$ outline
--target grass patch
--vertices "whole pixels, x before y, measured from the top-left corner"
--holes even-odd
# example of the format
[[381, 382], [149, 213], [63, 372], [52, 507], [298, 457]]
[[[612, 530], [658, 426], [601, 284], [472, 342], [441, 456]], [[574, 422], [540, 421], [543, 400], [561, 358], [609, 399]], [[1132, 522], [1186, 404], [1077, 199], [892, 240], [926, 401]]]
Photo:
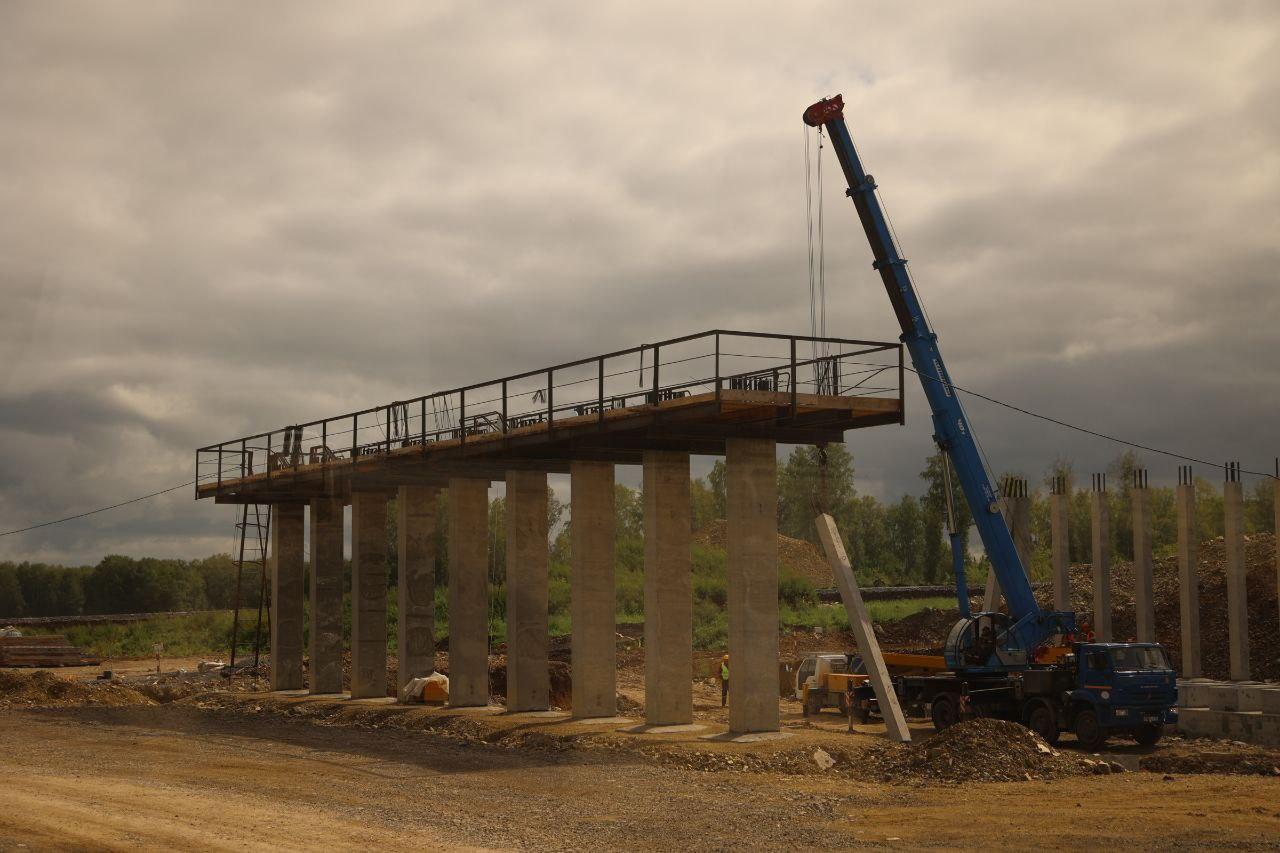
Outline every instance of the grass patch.
[[[229, 653], [232, 622], [232, 611], [217, 611], [186, 616], [154, 618], [136, 622], [117, 624], [96, 623], [72, 626], [62, 631], [71, 643], [103, 658], [133, 658], [154, 656], [154, 643], [162, 643], [164, 656], [195, 656], [207, 654], [225, 656]], [[253, 622], [245, 625], [242, 618], [238, 647], [241, 653], [252, 653], [253, 637]]]

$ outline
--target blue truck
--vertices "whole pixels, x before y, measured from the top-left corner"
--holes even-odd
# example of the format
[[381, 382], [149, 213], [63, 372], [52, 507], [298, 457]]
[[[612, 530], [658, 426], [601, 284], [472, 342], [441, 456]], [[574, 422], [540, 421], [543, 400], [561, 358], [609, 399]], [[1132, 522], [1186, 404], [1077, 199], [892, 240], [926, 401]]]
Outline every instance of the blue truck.
[[[1074, 612], [1040, 609], [1000, 508], [999, 499], [981, 455], [973, 429], [945, 365], [938, 343], [879, 200], [875, 180], [864, 168], [845, 122], [843, 98], [839, 95], [812, 104], [803, 114], [804, 123], [826, 134], [840, 164], [852, 200], [902, 332], [901, 337], [930, 408], [935, 442], [945, 459], [944, 476], [956, 476], [1009, 610], [971, 613], [964, 570], [963, 543], [967, 531], [958, 529], [949, 506], [949, 528], [960, 618], [948, 635], [943, 652], [946, 670], [932, 674], [900, 676], [894, 683], [905, 706], [926, 709], [939, 730], [970, 716], [998, 717], [1024, 723], [1052, 744], [1064, 730], [1073, 732], [1083, 747], [1094, 750], [1113, 735], [1127, 735], [1146, 745], [1158, 742], [1165, 724], [1175, 719], [1176, 676], [1159, 644], [1094, 642], [1077, 631]], [[855, 699], [865, 710], [871, 701], [866, 688]]]

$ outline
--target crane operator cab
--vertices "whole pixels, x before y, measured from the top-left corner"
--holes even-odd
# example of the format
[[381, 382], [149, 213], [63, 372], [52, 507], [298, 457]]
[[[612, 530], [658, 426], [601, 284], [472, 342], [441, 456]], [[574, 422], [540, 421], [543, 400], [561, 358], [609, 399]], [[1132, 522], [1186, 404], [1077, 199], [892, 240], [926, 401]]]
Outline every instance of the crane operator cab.
[[970, 671], [1025, 666], [1027, 662], [1027, 651], [1012, 647], [1013, 634], [1010, 629], [1014, 623], [1008, 614], [1000, 612], [983, 612], [960, 620], [954, 625], [947, 639], [944, 652], [948, 667], [958, 671]]

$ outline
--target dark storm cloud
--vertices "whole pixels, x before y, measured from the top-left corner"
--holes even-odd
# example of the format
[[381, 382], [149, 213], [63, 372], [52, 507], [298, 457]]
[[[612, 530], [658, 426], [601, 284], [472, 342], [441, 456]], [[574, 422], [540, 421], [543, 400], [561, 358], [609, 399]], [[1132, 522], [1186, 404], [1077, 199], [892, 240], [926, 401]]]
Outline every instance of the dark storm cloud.
[[[1075, 421], [1207, 455], [1264, 464], [1274, 448], [1280, 164], [1276, 11], [1271, 3], [1026, 5], [1020, 4], [611, 5], [68, 4], [14, 3], [0, 10], [0, 527], [9, 529], [188, 480], [196, 445], [711, 326], [808, 331], [801, 111], [815, 96], [843, 90], [851, 128], [884, 193], [959, 383]], [[0, 540], [0, 557], [91, 560], [108, 551], [197, 555], [228, 547], [229, 510], [192, 502], [185, 490], [93, 519]], [[832, 333], [890, 340], [898, 333], [853, 215], [828, 159], [827, 264]], [[1056, 455], [1074, 456], [1083, 470], [1101, 467], [1117, 450], [973, 401], [969, 406], [995, 468], [1037, 475]], [[922, 398], [911, 391], [908, 427], [851, 434], [862, 490], [884, 496], [915, 488], [930, 433]]]

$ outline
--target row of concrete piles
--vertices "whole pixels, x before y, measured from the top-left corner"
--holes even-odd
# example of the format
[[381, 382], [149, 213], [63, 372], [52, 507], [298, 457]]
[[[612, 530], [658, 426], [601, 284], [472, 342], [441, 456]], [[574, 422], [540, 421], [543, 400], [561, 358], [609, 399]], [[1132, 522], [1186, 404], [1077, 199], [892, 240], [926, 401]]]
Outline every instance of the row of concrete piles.
[[[774, 440], [728, 439], [726, 443], [728, 538], [728, 650], [734, 663], [729, 725], [734, 734], [778, 730], [777, 681], [778, 599], [776, 452]], [[660, 727], [692, 725], [693, 623], [691, 553], [690, 458], [687, 452], [646, 451], [643, 456], [643, 482], [646, 726]], [[342, 693], [343, 516], [346, 496], [272, 505], [272, 579], [271, 684], [274, 690], [303, 689], [304, 512], [310, 510], [310, 693]], [[596, 461], [571, 462], [571, 598], [572, 712], [577, 718], [602, 718], [616, 715], [615, 548], [614, 464]], [[507, 711], [534, 712], [549, 709], [549, 547], [547, 474], [514, 469], [506, 473], [506, 531]], [[450, 705], [478, 708], [489, 704], [488, 480], [453, 477], [448, 482], [448, 591]], [[387, 642], [386, 523], [391, 492], [373, 491], [350, 494], [352, 542], [351, 698], [387, 696]], [[433, 671], [435, 654], [435, 486], [406, 485], [398, 488], [398, 677], [400, 684]]]
[[[1244, 529], [1244, 498], [1238, 465], [1227, 464], [1224, 488], [1224, 532], [1229, 664], [1229, 682], [1204, 679], [1201, 647], [1196, 493], [1191, 467], [1180, 467], [1176, 492], [1178, 569], [1180, 602], [1180, 727], [1190, 734], [1236, 738], [1280, 746], [1280, 688], [1251, 681]], [[1130, 490], [1133, 549], [1135, 632], [1131, 639], [1141, 642], [1156, 642], [1153, 578], [1151, 495], [1145, 471], [1137, 471]], [[1111, 555], [1111, 522], [1105, 475], [1094, 475], [1090, 494], [1093, 604], [1090, 624], [1097, 642], [1112, 642]], [[1051, 557], [1054, 609], [1071, 611], [1068, 545], [1069, 494], [1065, 479], [1055, 480], [1050, 496]], [[1030, 498], [1025, 481], [1013, 479], [1004, 483], [1004, 511], [1024, 566], [1031, 564]], [[985, 602], [995, 602], [999, 590], [993, 576], [988, 581]], [[1280, 532], [1280, 480], [1275, 481], [1276, 530]], [[1280, 590], [1280, 539], [1278, 535], [1276, 559], [1277, 586]]]

